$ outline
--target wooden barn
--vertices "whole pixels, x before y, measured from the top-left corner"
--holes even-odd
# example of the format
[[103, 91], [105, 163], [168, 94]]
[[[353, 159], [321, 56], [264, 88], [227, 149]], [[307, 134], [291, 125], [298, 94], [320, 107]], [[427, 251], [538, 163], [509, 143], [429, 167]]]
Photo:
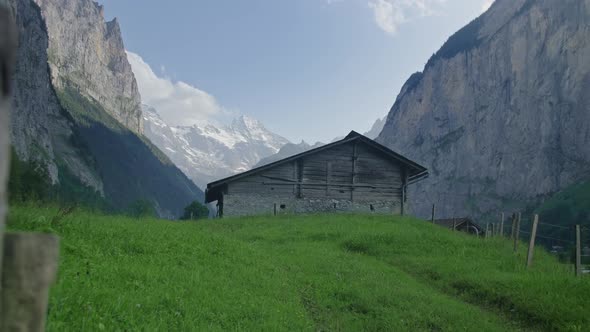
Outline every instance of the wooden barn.
[[353, 131], [344, 139], [220, 180], [208, 184], [206, 191], [206, 203], [217, 202], [219, 216], [232, 216], [291, 213], [343, 212], [370, 212], [386, 214], [404, 214], [407, 210], [407, 185], [429, 176], [426, 168], [398, 154], [386, 147], [364, 136]]

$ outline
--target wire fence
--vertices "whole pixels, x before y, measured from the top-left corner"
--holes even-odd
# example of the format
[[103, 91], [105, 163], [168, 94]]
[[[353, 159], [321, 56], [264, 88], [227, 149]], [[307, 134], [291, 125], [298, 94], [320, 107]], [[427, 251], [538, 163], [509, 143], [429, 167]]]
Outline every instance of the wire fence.
[[[590, 276], [590, 223], [586, 223], [567, 225], [555, 223], [550, 220], [539, 220], [538, 214], [525, 217], [520, 213], [514, 213], [508, 214], [502, 213], [498, 215], [497, 221], [484, 224], [481, 233], [486, 238], [499, 236], [511, 238], [516, 253], [518, 247], [518, 243], [524, 240], [528, 242], [529, 248], [527, 255], [527, 267], [531, 267], [535, 243], [543, 246], [558, 257], [561, 262], [569, 264], [574, 264], [577, 275], [586, 274]], [[436, 223], [436, 205], [432, 203], [432, 210], [431, 220]], [[455, 220], [456, 216], [438, 221], [445, 222], [449, 223], [447, 219]], [[425, 200], [418, 204], [427, 204]], [[441, 214], [449, 214], [447, 210]], [[455, 228], [454, 222], [452, 228]]]
[[[512, 239], [516, 238], [520, 241], [514, 241], [514, 247], [516, 252], [518, 242], [524, 240], [529, 242], [529, 247], [534, 247], [535, 242], [547, 248], [563, 262], [576, 264], [576, 274], [586, 273], [590, 276], [590, 221], [568, 225], [559, 222], [562, 220], [550, 218], [561, 218], [560, 214], [554, 217], [544, 216], [539, 221], [539, 216], [532, 213], [526, 216], [519, 212], [514, 213], [502, 213], [497, 215], [495, 222], [484, 224], [479, 224], [480, 229], [473, 234], [482, 235], [486, 238], [493, 236], [508, 236]], [[419, 216], [434, 222], [440, 221], [451, 227], [448, 220], [453, 220], [452, 228], [455, 228], [454, 219], [460, 220], [469, 219], [454, 213], [453, 209], [463, 210], [464, 205], [478, 198], [470, 193], [444, 193], [437, 194], [423, 193], [412, 200], [412, 205], [419, 206], [419, 210], [426, 211], [425, 207], [432, 207], [432, 215]], [[528, 256], [533, 257], [531, 248], [527, 254], [527, 266], [530, 266], [531, 262]], [[462, 206], [452, 203], [457, 201], [459, 197]], [[442, 214], [447, 218], [439, 218]]]
[[565, 229], [572, 229], [572, 227], [563, 226], [561, 225], [557, 225], [541, 222], [537, 223], [540, 225], [552, 227], [556, 228]]
[[[550, 240], [560, 242], [562, 243], [575, 244], [575, 241], [570, 240], [566, 240], [558, 238], [540, 235], [538, 234], [536, 234], [536, 238], [538, 238]], [[520, 231], [521, 234], [530, 235], [533, 233], [521, 230]]]
[[[518, 235], [519, 238], [524, 238], [529, 240], [529, 247], [533, 242], [533, 238], [546, 246], [563, 261], [574, 264], [577, 275], [584, 274], [590, 274], [590, 224], [566, 225], [562, 225], [538, 220], [538, 215], [533, 218], [526, 218], [522, 224], [520, 214], [514, 214], [503, 224], [513, 232], [509, 235], [513, 238]], [[533, 224], [536, 218], [536, 225]], [[505, 236], [504, 233], [499, 235]], [[526, 266], [530, 265], [529, 261]], [[532, 255], [529, 251], [528, 255]]]

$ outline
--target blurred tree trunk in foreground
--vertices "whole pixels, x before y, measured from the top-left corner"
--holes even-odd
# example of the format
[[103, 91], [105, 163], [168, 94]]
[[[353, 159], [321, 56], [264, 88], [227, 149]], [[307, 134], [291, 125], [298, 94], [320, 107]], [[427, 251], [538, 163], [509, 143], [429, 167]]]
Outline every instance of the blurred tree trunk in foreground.
[[56, 274], [58, 258], [58, 238], [52, 235], [25, 233], [5, 233], [5, 219], [7, 212], [7, 185], [10, 161], [9, 111], [11, 104], [11, 97], [12, 74], [17, 48], [17, 31], [11, 10], [7, 5], [5, 0], [0, 0], [0, 274], [1, 278], [0, 291], [0, 331], [44, 331], [46, 318], [49, 287], [53, 282]]

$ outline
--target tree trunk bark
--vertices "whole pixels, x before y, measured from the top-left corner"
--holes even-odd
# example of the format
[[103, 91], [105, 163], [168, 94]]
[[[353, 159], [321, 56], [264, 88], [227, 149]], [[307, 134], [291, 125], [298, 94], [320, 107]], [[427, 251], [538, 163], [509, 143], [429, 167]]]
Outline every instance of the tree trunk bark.
[[[11, 104], [10, 94], [12, 69], [14, 65], [17, 44], [16, 29], [11, 11], [2, 0], [0, 3], [0, 277], [2, 274], [2, 258], [3, 242], [5, 227], [5, 218], [7, 211], [7, 190], [8, 172], [10, 161], [9, 139], [10, 140], [8, 125], [9, 123], [9, 108]], [[0, 304], [0, 313], [2, 309]]]
[[30, 331], [41, 332], [45, 330], [45, 325], [50, 286], [53, 284], [57, 269], [59, 245], [57, 237], [49, 234], [19, 233], [6, 233], [4, 240], [2, 287], [2, 310], [0, 314], [0, 331]]

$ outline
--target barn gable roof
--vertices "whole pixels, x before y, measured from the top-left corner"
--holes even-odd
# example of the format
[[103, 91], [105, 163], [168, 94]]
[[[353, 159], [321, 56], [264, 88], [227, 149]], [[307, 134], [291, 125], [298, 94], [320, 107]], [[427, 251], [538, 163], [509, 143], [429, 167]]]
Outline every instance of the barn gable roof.
[[410, 160], [386, 147], [367, 137], [352, 130], [346, 137], [341, 140], [288, 157], [235, 175], [209, 183], [206, 190], [206, 202], [214, 201], [218, 195], [217, 191], [221, 189], [223, 185], [234, 181], [263, 171], [283, 164], [288, 163], [306, 156], [312, 155], [331, 148], [351, 142], [358, 141], [374, 148], [382, 153], [389, 158], [401, 163], [407, 166], [409, 172], [408, 177], [408, 182], [414, 182], [428, 176], [427, 169], [415, 162]]

